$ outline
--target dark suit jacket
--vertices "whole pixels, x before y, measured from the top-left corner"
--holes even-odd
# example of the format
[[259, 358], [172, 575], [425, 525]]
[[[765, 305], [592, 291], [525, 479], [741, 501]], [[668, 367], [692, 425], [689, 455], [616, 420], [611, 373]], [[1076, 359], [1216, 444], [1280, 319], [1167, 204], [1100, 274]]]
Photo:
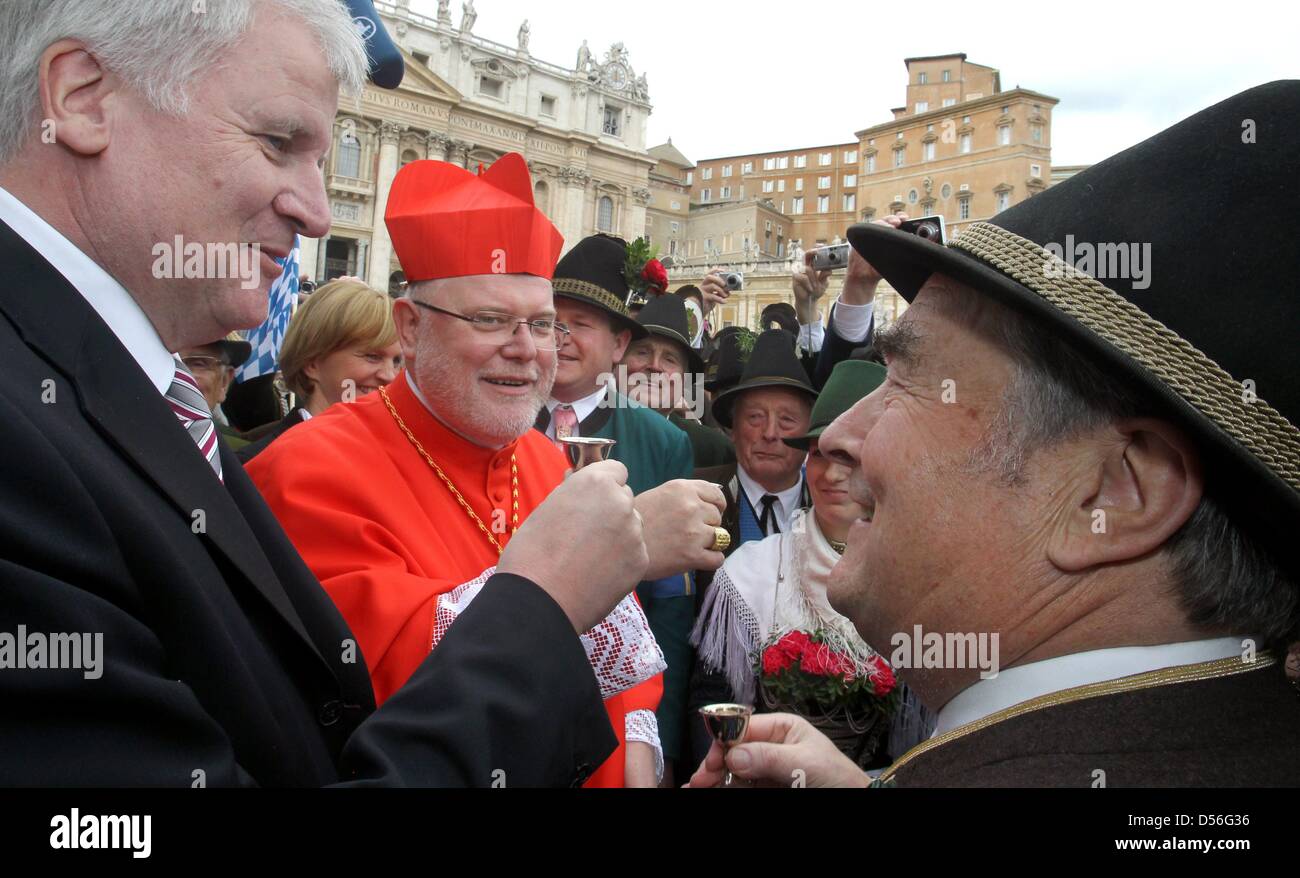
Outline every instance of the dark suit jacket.
[[[722, 526], [727, 530], [731, 538], [731, 543], [725, 554], [729, 556], [740, 544], [739, 521], [739, 502], [746, 502], [738, 477], [738, 464], [734, 462], [726, 465], [697, 469], [694, 474], [695, 479], [712, 482], [722, 489], [727, 505], [722, 517]], [[811, 507], [811, 499], [806, 479], [803, 479], [800, 507]], [[698, 590], [701, 594], [705, 588], [701, 584]], [[707, 579], [711, 581], [711, 574]]]
[[0, 633], [102, 634], [101, 676], [91, 680], [80, 670], [0, 669], [0, 786], [161, 786], [379, 784], [488, 786], [503, 772], [506, 785], [568, 785], [582, 780], [612, 752], [615, 741], [585, 653], [561, 609], [534, 584], [516, 577], [496, 577], [401, 691], [376, 712], [367, 669], [340, 614], [300, 559], [233, 455], [223, 448], [224, 488], [131, 355], [73, 287], [6, 225], [0, 222], [0, 259], [7, 277], [0, 292], [0, 437]]
[[303, 414], [304, 409], [298, 406], [281, 420], [258, 428], [248, 433], [249, 443], [235, 450], [236, 455], [241, 462], [245, 464], [252, 460], [278, 438], [293, 427], [304, 422]]
[[924, 743], [901, 758], [893, 780], [900, 786], [1064, 786], [1089, 787], [1103, 780], [1107, 787], [1266, 786], [1300, 786], [1300, 698], [1278, 664], [1228, 675], [1082, 699], [1021, 714], [922, 751]]
[[865, 340], [858, 342], [851, 342], [845, 339], [835, 331], [833, 317], [829, 320], [825, 331], [823, 344], [818, 354], [812, 355], [801, 352], [801, 361], [814, 387], [820, 390], [825, 384], [837, 364], [850, 358], [854, 351], [870, 345], [874, 336], [874, 313]]

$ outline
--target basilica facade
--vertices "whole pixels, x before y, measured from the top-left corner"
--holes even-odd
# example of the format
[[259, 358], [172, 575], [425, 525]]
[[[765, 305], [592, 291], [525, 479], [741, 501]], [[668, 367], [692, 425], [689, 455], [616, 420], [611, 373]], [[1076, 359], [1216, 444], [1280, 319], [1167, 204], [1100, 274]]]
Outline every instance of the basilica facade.
[[598, 55], [583, 42], [572, 68], [547, 63], [529, 54], [530, 25], [522, 23], [514, 47], [477, 36], [472, 0], [462, 6], [460, 23], [453, 23], [447, 0], [441, 1], [435, 18], [412, 12], [406, 2], [375, 4], [387, 28], [403, 52], [407, 68], [402, 86], [390, 91], [368, 85], [361, 97], [342, 97], [335, 125], [333, 146], [324, 171], [334, 225], [326, 239], [303, 239], [302, 275], [322, 281], [343, 275], [357, 275], [379, 290], [395, 290], [402, 278], [383, 219], [391, 182], [402, 165], [421, 159], [446, 160], [473, 170], [513, 151], [524, 155], [533, 175], [536, 202], [565, 236], [566, 248], [598, 230], [631, 239], [645, 233], [650, 171], [656, 161], [646, 151], [646, 128], [651, 111], [646, 76], [637, 74], [622, 43]]

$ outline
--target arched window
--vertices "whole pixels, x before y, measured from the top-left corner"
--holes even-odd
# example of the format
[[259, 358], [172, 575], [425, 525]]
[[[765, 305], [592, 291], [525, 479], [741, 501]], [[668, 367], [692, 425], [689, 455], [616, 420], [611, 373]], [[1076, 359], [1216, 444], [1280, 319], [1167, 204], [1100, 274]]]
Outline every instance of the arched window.
[[404, 151], [401, 157], [401, 167], [418, 160], [418, 154], [413, 150], [409, 149]]
[[535, 184], [534, 191], [534, 201], [536, 206], [544, 213], [549, 213], [549, 188], [547, 183], [543, 181], [539, 181]]
[[598, 231], [608, 233], [614, 232], [613, 223], [614, 205], [612, 199], [608, 196], [602, 196], [599, 200], [598, 204], [597, 227]]
[[336, 173], [342, 177], [359, 178], [360, 174], [361, 146], [356, 136], [350, 130], [344, 132], [340, 139], [336, 161]]

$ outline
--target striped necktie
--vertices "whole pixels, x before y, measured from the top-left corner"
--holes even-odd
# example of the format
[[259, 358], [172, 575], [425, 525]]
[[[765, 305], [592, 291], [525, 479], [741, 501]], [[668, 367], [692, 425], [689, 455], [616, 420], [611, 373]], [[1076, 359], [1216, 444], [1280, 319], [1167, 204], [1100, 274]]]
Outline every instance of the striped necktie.
[[217, 431], [206, 401], [193, 377], [180, 359], [175, 359], [176, 370], [173, 380], [165, 395], [166, 400], [182, 425], [214, 471], [218, 479], [223, 481]]

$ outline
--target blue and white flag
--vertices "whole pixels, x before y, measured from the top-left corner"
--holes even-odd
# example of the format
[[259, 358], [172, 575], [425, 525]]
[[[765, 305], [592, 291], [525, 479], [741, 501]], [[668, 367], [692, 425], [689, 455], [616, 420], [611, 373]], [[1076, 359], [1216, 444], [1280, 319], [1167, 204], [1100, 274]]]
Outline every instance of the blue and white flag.
[[292, 251], [285, 260], [276, 262], [282, 266], [282, 273], [272, 284], [269, 295], [269, 312], [266, 321], [260, 326], [247, 334], [246, 339], [252, 346], [252, 355], [236, 373], [236, 381], [240, 383], [275, 372], [278, 365], [278, 358], [299, 291], [300, 239], [296, 236]]

